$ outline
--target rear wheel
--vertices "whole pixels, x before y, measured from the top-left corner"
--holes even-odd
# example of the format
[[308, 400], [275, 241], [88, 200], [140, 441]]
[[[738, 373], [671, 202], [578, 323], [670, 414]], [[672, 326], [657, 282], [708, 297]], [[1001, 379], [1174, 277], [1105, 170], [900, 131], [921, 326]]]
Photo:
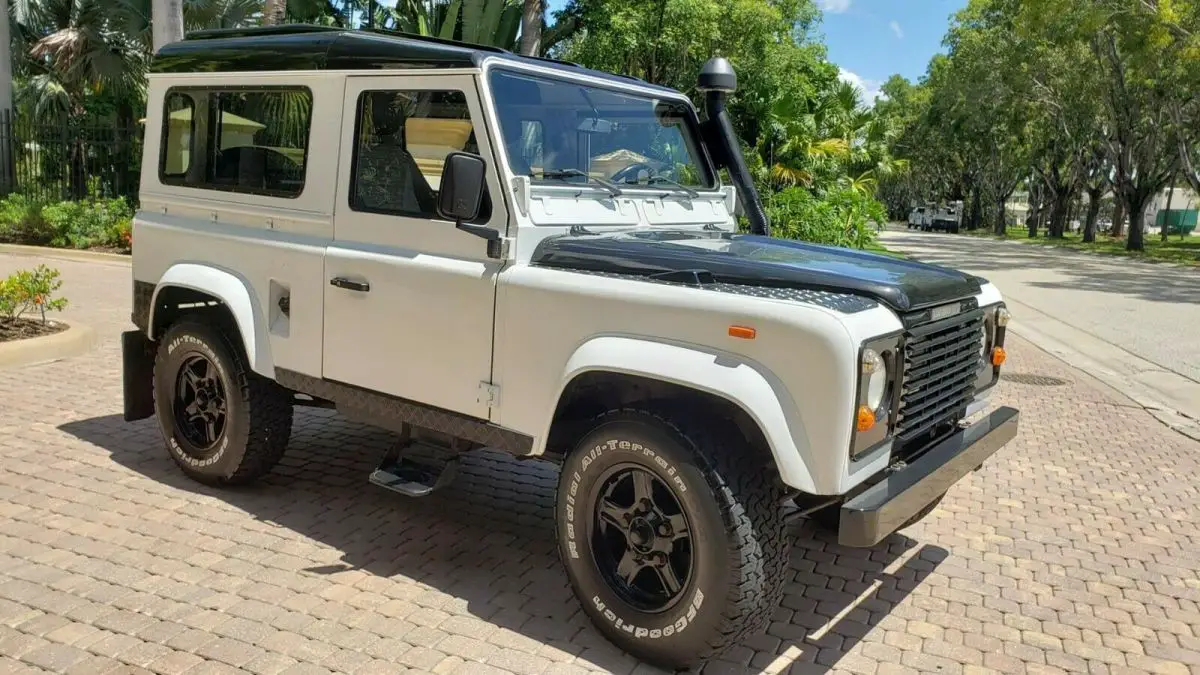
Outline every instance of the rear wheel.
[[160, 342], [154, 370], [154, 394], [157, 418], [172, 459], [190, 477], [205, 484], [226, 485], [249, 483], [269, 472], [283, 455], [291, 433], [292, 407], [286, 392], [275, 383], [252, 372], [241, 350], [219, 329], [207, 323], [185, 321], [171, 326]]
[[732, 647], [749, 634], [763, 629], [781, 599], [788, 558], [788, 544], [781, 505], [784, 494], [766, 465], [756, 465], [743, 437], [724, 423], [696, 426], [678, 424], [684, 417], [670, 417], [647, 411], [618, 411], [605, 414], [565, 460], [558, 487], [556, 522], [560, 553], [573, 588], [590, 619], [609, 640], [636, 657], [668, 669], [692, 668]]

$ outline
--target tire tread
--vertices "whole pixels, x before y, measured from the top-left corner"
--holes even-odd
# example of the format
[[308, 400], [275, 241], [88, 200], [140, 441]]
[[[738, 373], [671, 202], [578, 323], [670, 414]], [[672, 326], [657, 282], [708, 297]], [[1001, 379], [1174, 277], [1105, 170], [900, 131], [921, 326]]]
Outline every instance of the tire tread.
[[[615, 417], [635, 418], [663, 427], [679, 439], [700, 467], [709, 487], [717, 495], [729, 542], [727, 553], [734, 582], [722, 604], [721, 622], [695, 657], [700, 663], [720, 655], [746, 638], [764, 630], [781, 601], [786, 583], [791, 545], [781, 508], [785, 495], [772, 459], [766, 449], [752, 447], [731, 422], [715, 419], [696, 421], [696, 413], [670, 403], [641, 408], [614, 409], [597, 417], [594, 421], [597, 426]], [[730, 452], [734, 448], [748, 450], [745, 454]]]
[[[164, 349], [176, 332], [190, 332], [203, 339], [212, 340], [224, 348], [230, 357], [229, 370], [241, 399], [246, 405], [249, 421], [245, 451], [236, 469], [228, 476], [202, 475], [180, 465], [193, 479], [207, 484], [229, 486], [249, 484], [269, 473], [284, 455], [291, 435], [293, 416], [292, 406], [278, 384], [250, 370], [243, 349], [221, 328], [185, 318], [173, 324], [164, 331], [159, 347]], [[160, 359], [156, 357], [154, 371], [155, 382]]]

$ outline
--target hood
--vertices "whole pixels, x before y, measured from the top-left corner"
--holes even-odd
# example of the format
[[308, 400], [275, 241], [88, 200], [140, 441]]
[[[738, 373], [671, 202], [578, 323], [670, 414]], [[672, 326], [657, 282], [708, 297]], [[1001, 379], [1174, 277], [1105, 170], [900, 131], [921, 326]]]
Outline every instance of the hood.
[[710, 282], [830, 291], [870, 297], [901, 313], [972, 296], [980, 292], [981, 279], [949, 268], [850, 249], [816, 245], [762, 236], [720, 232], [655, 230], [606, 234], [576, 233], [548, 238], [539, 244], [531, 263], [539, 266], [640, 276], [670, 275], [676, 272], [696, 283]]

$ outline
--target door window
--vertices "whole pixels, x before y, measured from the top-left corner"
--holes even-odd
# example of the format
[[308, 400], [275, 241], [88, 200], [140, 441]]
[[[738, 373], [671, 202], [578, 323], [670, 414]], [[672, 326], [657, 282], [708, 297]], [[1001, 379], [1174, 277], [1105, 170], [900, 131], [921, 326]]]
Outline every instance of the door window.
[[[479, 153], [476, 138], [465, 95], [460, 91], [417, 91], [380, 90], [363, 92], [358, 99], [354, 156], [350, 190], [350, 205], [353, 210], [435, 219], [439, 217], [436, 206], [445, 157], [455, 151]], [[486, 197], [477, 221], [486, 221], [490, 215], [490, 204]]]

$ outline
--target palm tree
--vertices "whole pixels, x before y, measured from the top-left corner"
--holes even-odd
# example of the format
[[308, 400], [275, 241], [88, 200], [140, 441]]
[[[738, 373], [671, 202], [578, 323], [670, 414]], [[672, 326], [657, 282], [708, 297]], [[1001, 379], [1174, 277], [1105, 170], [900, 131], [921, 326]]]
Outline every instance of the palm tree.
[[540, 52], [545, 9], [543, 0], [524, 0], [521, 29], [520, 54], [529, 55], [537, 56]]
[[287, 0], [265, 0], [262, 21], [263, 25], [278, 25], [283, 23], [287, 12]]

